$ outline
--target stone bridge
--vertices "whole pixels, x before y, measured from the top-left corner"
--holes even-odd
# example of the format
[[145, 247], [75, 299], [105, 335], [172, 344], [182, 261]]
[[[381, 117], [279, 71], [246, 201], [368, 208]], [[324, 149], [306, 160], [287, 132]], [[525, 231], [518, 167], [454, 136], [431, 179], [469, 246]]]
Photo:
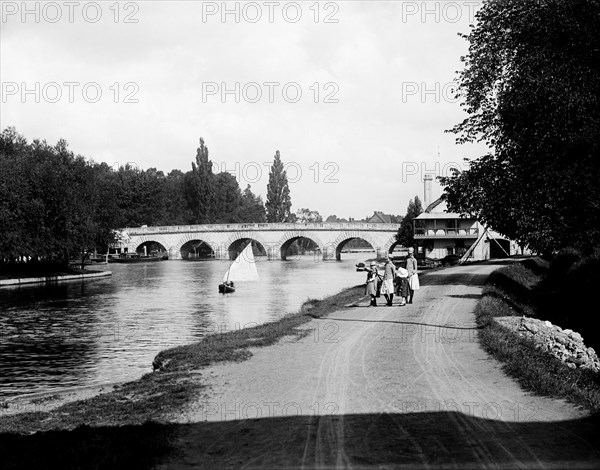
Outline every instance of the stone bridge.
[[255, 223], [165, 226], [130, 228], [121, 229], [123, 236], [119, 247], [130, 252], [140, 251], [143, 245], [150, 242], [159, 243], [169, 254], [169, 259], [185, 259], [196, 246], [210, 247], [210, 256], [219, 259], [232, 259], [250, 241], [254, 241], [263, 248], [270, 260], [285, 260], [288, 247], [296, 240], [303, 238], [312, 240], [318, 247], [317, 253], [325, 260], [340, 260], [343, 248], [352, 239], [362, 239], [369, 243], [379, 256], [392, 251], [397, 242], [395, 238], [399, 225], [394, 224], [350, 222], [352, 223]]

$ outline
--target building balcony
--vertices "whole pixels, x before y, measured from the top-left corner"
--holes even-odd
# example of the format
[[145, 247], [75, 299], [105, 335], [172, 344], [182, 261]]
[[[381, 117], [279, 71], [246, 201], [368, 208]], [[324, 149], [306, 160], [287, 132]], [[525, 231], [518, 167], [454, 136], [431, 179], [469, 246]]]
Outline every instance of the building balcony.
[[443, 239], [447, 238], [470, 239], [475, 239], [479, 237], [479, 228], [430, 228], [415, 228], [415, 233], [414, 235], [415, 239]]

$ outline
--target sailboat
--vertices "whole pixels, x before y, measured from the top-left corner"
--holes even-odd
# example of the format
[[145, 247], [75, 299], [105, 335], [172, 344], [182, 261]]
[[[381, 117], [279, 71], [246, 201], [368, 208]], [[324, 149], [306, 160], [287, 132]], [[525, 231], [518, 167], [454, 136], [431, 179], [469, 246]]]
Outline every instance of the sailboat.
[[219, 286], [219, 292], [224, 294], [235, 292], [234, 282], [243, 281], [258, 281], [259, 277], [257, 271], [251, 243], [250, 242], [231, 264], [229, 268], [223, 276], [223, 282]]

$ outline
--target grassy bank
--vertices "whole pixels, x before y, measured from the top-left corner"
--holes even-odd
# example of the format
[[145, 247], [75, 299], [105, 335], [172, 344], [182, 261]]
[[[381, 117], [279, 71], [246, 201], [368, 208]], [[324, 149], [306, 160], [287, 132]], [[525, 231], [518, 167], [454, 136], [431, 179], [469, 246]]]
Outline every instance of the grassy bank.
[[75, 274], [80, 274], [88, 271], [80, 269], [80, 266], [58, 263], [28, 262], [30, 263], [18, 263], [8, 264], [0, 263], [0, 279], [28, 278], [29, 277], [40, 277]]
[[180, 412], [190, 401], [201, 393], [204, 386], [200, 377], [202, 368], [223, 361], [242, 361], [252, 356], [249, 348], [268, 346], [285, 337], [301, 337], [309, 334], [310, 330], [299, 328], [313, 318], [319, 318], [359, 300], [364, 294], [364, 285], [359, 285], [322, 300], [309, 300], [303, 304], [299, 312], [286, 315], [276, 321], [250, 328], [207, 336], [198, 343], [174, 348], [159, 353], [154, 362], [156, 372], [144, 375], [141, 379], [118, 386], [112, 392], [99, 395], [89, 399], [69, 403], [47, 412], [32, 412], [3, 416], [0, 406], [0, 432], [25, 433], [55, 429], [72, 429], [82, 425], [93, 426], [118, 426], [126, 424], [140, 424], [148, 422], [164, 422], [173, 414]]
[[[516, 316], [525, 316], [534, 317], [544, 320], [549, 319], [560, 326], [572, 321], [574, 315], [572, 311], [561, 315], [555, 310], [548, 307], [548, 295], [560, 296], [560, 293], [549, 293], [547, 289], [549, 279], [552, 275], [550, 263], [537, 259], [532, 259], [524, 262], [501, 268], [490, 276], [476, 311], [477, 324], [481, 327], [480, 340], [483, 347], [492, 355], [503, 362], [505, 371], [517, 380], [526, 389], [542, 395], [565, 399], [588, 410], [596, 416], [600, 415], [600, 375], [585, 369], [572, 369], [558, 359], [537, 350], [532, 341], [520, 337], [514, 332], [494, 321], [493, 317]], [[580, 331], [588, 345], [586, 333], [591, 337], [593, 333], [589, 331]], [[581, 310], [580, 315], [587, 314]]]

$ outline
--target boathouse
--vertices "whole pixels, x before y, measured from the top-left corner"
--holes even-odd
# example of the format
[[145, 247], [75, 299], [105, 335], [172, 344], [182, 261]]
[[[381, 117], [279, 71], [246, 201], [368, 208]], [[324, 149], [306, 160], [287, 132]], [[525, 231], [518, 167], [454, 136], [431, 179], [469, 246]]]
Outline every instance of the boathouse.
[[520, 249], [516, 242], [510, 240], [498, 233], [485, 227], [475, 218], [462, 217], [457, 213], [448, 212], [446, 202], [440, 198], [427, 206], [424, 212], [414, 219], [414, 238], [418, 245], [418, 253], [425, 258], [441, 259], [449, 255], [455, 255], [462, 257], [468, 253], [466, 260], [473, 261], [494, 258], [503, 258], [521, 253]]

